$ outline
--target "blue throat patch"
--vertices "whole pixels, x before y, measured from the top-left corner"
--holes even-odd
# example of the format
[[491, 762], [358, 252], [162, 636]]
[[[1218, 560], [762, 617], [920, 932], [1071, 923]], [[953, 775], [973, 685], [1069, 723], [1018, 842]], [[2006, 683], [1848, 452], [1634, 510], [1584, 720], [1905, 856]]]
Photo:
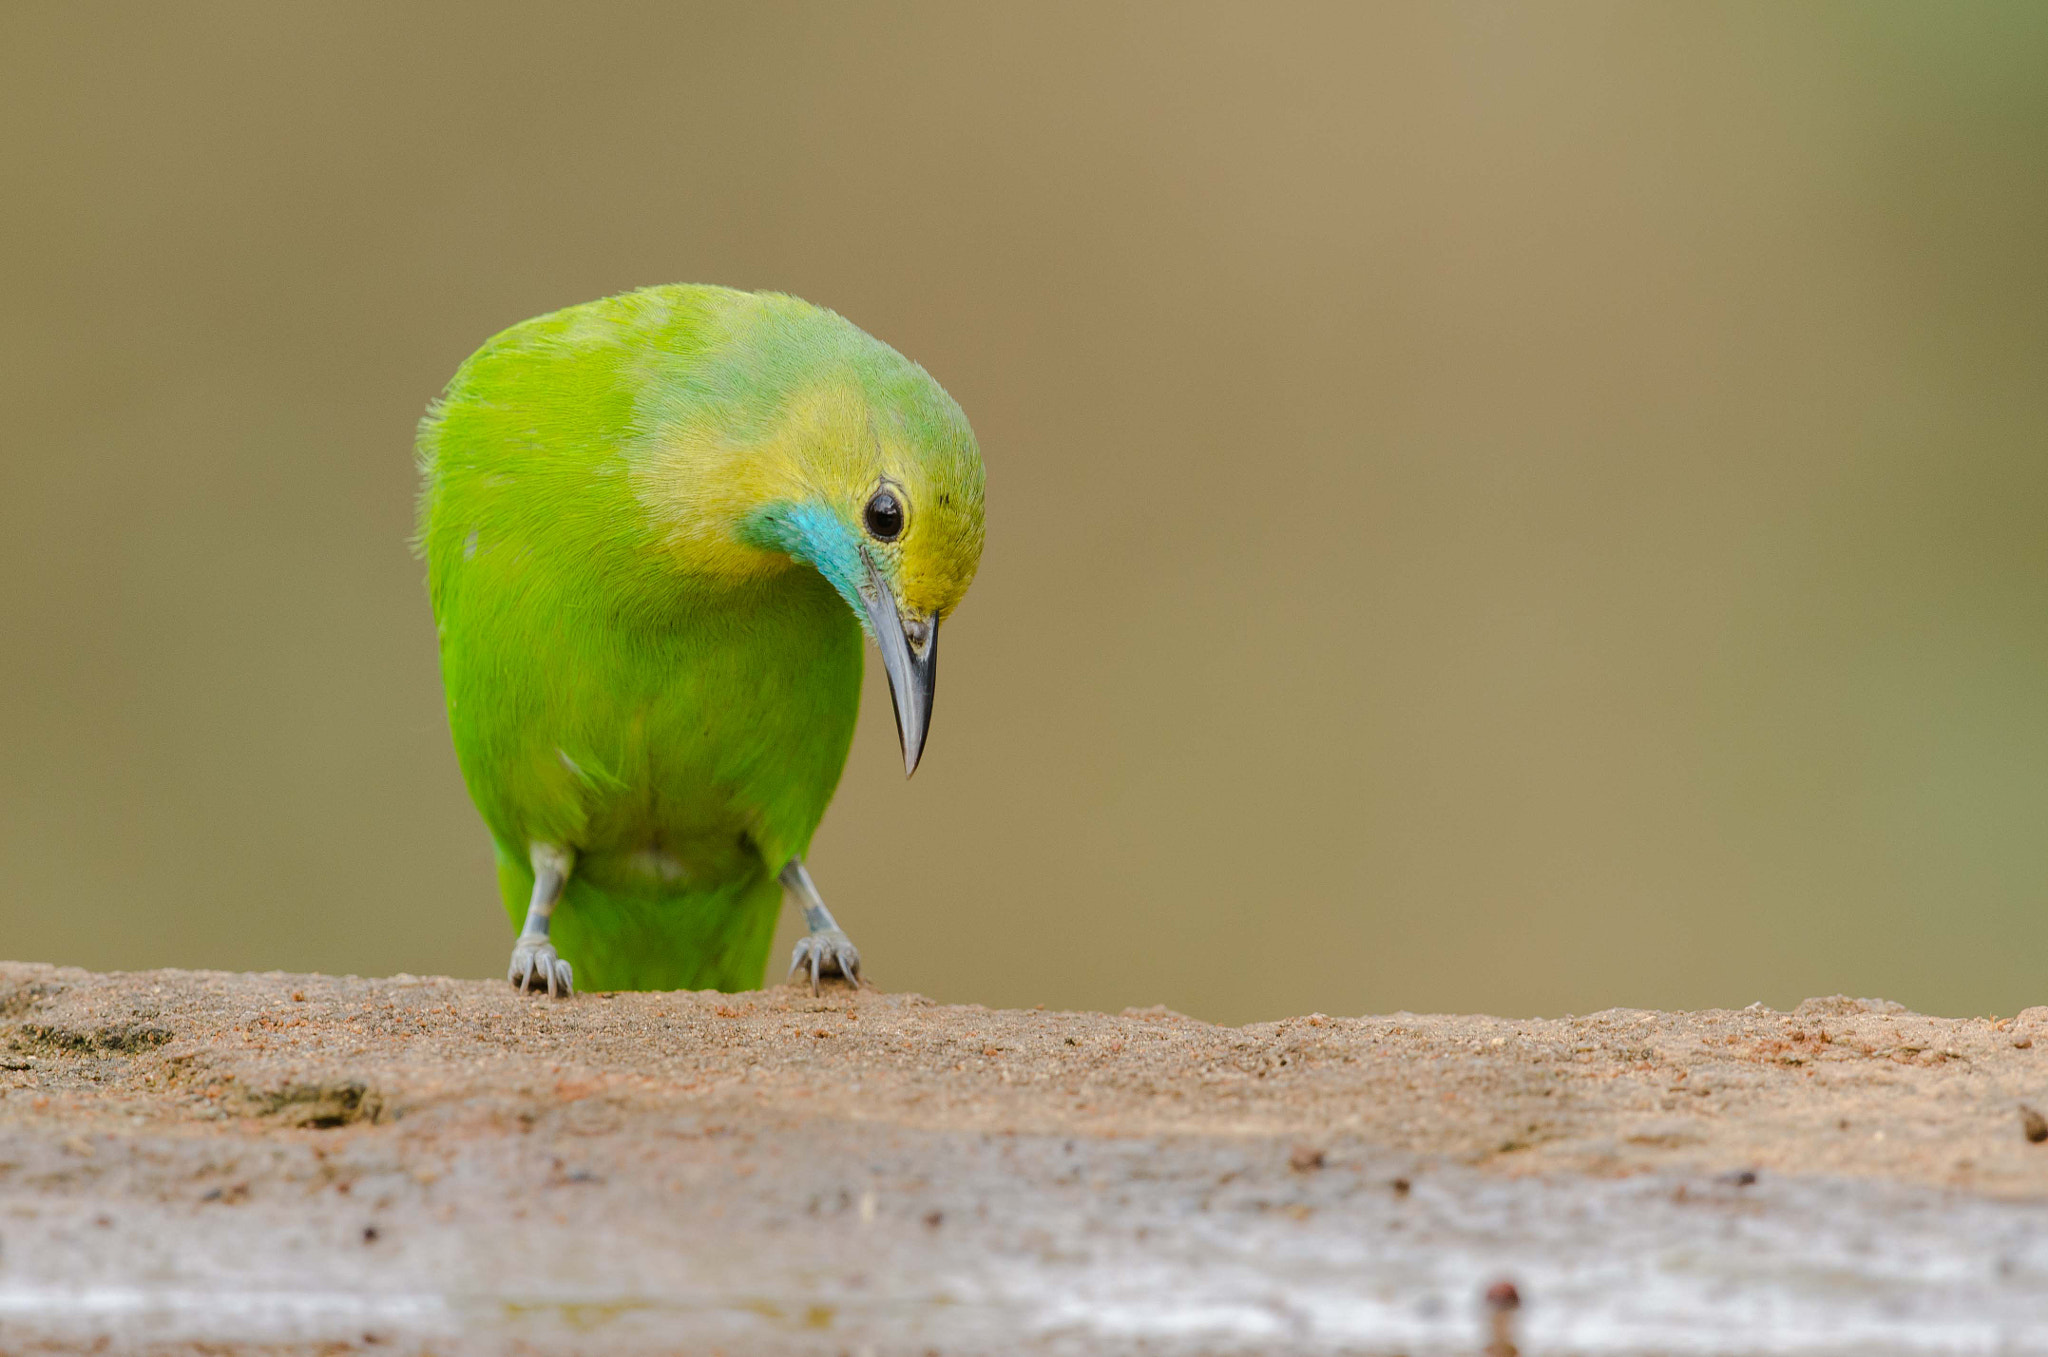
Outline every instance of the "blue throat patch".
[[753, 545], [782, 552], [817, 569], [852, 609], [863, 631], [873, 636], [861, 590], [868, 570], [856, 535], [841, 517], [819, 503], [782, 503], [759, 510], [747, 518], [740, 535]]

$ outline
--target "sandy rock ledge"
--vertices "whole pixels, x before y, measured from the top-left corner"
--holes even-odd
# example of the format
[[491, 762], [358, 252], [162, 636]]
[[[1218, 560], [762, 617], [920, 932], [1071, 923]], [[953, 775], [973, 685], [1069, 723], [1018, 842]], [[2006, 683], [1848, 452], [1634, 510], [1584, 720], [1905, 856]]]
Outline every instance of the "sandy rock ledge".
[[1794, 1011], [1636, 1012], [1543, 1021], [1402, 1014], [1220, 1028], [1163, 1010], [1105, 1014], [995, 1011], [869, 991], [585, 995], [552, 1003], [488, 982], [175, 972], [109, 975], [0, 963], [0, 1352], [213, 1353], [1478, 1353], [1496, 1337], [1482, 1295], [1511, 1279], [1523, 1305], [1501, 1321], [1523, 1353], [2048, 1353], [2048, 1120], [2048, 1008], [2001, 1020], [1929, 1018], [1877, 1000], [1813, 999]]

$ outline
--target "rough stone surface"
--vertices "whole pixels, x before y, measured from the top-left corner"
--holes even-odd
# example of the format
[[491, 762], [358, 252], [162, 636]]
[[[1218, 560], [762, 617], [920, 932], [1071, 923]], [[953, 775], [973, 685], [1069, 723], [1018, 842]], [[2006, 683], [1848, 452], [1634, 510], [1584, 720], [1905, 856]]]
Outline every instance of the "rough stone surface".
[[[1163, 1010], [1105, 1014], [995, 1011], [869, 991], [522, 996], [500, 982], [171, 972], [110, 975], [0, 964], [0, 1350], [163, 1352], [1478, 1352], [1501, 1331], [1525, 1352], [2048, 1352], [2048, 1147], [2029, 1138], [2048, 1102], [2048, 1008], [2001, 1020], [1928, 1018], [1880, 1001], [1815, 999], [1793, 1011], [1609, 1012], [1552, 1021], [1400, 1014], [1220, 1028]], [[1489, 1316], [1481, 1296], [1512, 1278], [1521, 1309]]]

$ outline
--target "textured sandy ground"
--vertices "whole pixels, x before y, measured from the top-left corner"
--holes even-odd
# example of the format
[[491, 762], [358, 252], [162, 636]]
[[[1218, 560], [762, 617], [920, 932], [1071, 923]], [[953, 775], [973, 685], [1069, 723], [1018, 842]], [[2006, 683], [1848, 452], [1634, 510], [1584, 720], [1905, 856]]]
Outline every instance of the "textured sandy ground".
[[2003, 1020], [1926, 1018], [1880, 1002], [1825, 998], [1784, 1012], [1604, 1013], [1555, 1021], [1406, 1014], [1220, 1028], [1165, 1011], [1009, 1013], [870, 991], [590, 995], [550, 1002], [486, 982], [173, 972], [109, 975], [0, 964], [0, 1351], [137, 1351], [1478, 1352], [1488, 1330], [1477, 1297], [1507, 1275], [1529, 1302], [1515, 1319], [1524, 1352], [2048, 1351], [2048, 1143], [2029, 1106], [2048, 1112], [2048, 1007]]

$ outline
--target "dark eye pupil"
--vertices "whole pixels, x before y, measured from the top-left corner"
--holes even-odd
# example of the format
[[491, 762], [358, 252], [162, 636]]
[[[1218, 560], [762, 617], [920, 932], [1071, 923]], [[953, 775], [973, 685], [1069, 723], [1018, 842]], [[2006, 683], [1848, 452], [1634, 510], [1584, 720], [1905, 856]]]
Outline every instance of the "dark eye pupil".
[[878, 491], [865, 508], [865, 522], [869, 532], [880, 540], [893, 540], [903, 529], [903, 513], [900, 503], [889, 490]]

